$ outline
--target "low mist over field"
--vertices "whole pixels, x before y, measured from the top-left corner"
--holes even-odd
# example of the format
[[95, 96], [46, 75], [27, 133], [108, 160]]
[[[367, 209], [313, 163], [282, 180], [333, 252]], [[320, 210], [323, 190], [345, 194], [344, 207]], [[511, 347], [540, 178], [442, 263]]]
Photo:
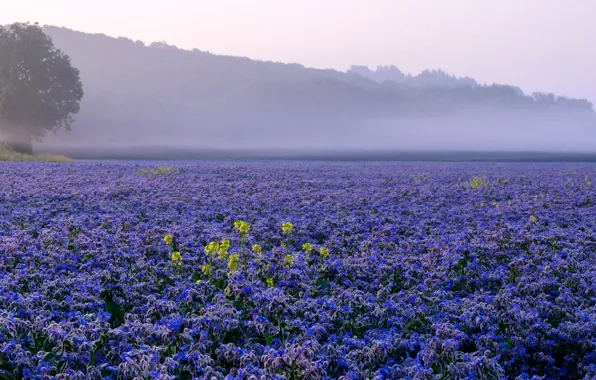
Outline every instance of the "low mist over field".
[[49, 135], [38, 148], [44, 150], [77, 149], [121, 149], [151, 147], [194, 149], [233, 149], [384, 150], [475, 150], [596, 152], [596, 119], [592, 105], [588, 100], [566, 98], [564, 94], [524, 93], [519, 87], [508, 85], [484, 85], [471, 78], [459, 78], [438, 70], [428, 70], [416, 75], [405, 74], [394, 66], [384, 66], [374, 70], [361, 66], [354, 66], [348, 71], [310, 69], [300, 65], [251, 60], [247, 58], [215, 55], [198, 50], [186, 51], [164, 43], [147, 45], [124, 38], [114, 38], [49, 26], [45, 28], [57, 47], [68, 53], [85, 86], [85, 95], [72, 132]]

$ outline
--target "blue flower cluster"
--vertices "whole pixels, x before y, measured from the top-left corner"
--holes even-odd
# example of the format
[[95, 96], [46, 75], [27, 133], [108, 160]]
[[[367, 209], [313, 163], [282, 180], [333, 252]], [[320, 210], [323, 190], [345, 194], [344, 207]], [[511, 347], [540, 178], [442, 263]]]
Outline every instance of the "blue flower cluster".
[[596, 194], [589, 179], [596, 177], [596, 165], [536, 164], [176, 163], [173, 170], [151, 176], [139, 173], [148, 166], [135, 163], [81, 163], [70, 165], [31, 163], [5, 163], [0, 168], [0, 378], [5, 379], [549, 379], [593, 378], [596, 372]]

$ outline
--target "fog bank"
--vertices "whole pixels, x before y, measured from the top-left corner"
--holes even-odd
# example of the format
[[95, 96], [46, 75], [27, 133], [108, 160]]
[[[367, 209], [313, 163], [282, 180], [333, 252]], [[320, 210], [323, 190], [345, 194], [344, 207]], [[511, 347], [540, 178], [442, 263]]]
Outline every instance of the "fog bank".
[[46, 26], [56, 45], [70, 56], [75, 67], [79, 68], [85, 88], [85, 95], [72, 132], [48, 136], [36, 149], [56, 151], [65, 150], [120, 150], [155, 147], [167, 149], [214, 150], [312, 151], [335, 150], [365, 151], [376, 150], [405, 151], [426, 150], [596, 152], [596, 120], [592, 104], [585, 99], [573, 99], [560, 95], [545, 93], [525, 94], [515, 85], [481, 84], [471, 78], [458, 78], [439, 70], [426, 71], [416, 76], [406, 75], [394, 67], [381, 67], [376, 71], [356, 66], [347, 72], [312, 69], [296, 64], [256, 61], [241, 57], [219, 56], [197, 50], [187, 51], [162, 43], [149, 46], [123, 38], [118, 39]]

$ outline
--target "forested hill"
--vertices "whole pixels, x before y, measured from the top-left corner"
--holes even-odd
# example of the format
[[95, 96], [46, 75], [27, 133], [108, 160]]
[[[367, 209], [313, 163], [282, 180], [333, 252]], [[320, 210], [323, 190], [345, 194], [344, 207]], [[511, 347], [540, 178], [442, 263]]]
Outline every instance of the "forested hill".
[[[125, 38], [113, 38], [98, 34], [88, 34], [46, 25], [44, 30], [51, 36], [55, 44], [70, 56], [75, 67], [79, 68], [84, 85], [85, 97], [72, 132], [49, 138], [45, 144], [77, 144], [81, 146], [124, 145], [182, 145], [186, 147], [234, 147], [327, 146], [333, 142], [340, 146], [359, 146], [365, 135], [370, 149], [376, 142], [385, 144], [385, 148], [398, 147], [417, 137], [411, 131], [424, 130], [427, 135], [432, 123], [443, 132], [434, 135], [439, 139], [451, 126], [442, 122], [455, 122], [462, 115], [471, 115], [477, 120], [489, 117], [494, 121], [494, 115], [504, 115], [510, 128], [518, 116], [525, 121], [531, 115], [551, 121], [553, 113], [582, 123], [593, 114], [592, 104], [585, 99], [572, 99], [551, 94], [525, 94], [517, 87], [505, 85], [483, 85], [470, 78], [457, 78], [440, 71], [426, 71], [416, 76], [406, 75], [393, 66], [380, 67], [375, 71], [356, 65], [346, 72], [312, 69], [296, 64], [257, 61], [246, 58], [216, 55], [198, 50], [186, 51], [164, 43], [145, 44]], [[473, 138], [475, 134], [464, 132]], [[502, 133], [512, 132], [505, 128]]]

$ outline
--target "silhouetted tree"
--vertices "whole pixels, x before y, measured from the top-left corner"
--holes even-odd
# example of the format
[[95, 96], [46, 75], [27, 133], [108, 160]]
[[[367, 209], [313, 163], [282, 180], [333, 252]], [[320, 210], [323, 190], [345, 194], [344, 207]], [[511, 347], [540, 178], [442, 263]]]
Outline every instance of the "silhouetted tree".
[[37, 24], [17, 23], [0, 28], [0, 133], [11, 149], [23, 153], [32, 153], [32, 140], [42, 138], [47, 131], [55, 131], [61, 128], [70, 130], [73, 120], [72, 116], [79, 111], [79, 103], [83, 96], [82, 84], [79, 77], [79, 71], [71, 66], [69, 57], [60, 50], [55, 48], [51, 39]]

